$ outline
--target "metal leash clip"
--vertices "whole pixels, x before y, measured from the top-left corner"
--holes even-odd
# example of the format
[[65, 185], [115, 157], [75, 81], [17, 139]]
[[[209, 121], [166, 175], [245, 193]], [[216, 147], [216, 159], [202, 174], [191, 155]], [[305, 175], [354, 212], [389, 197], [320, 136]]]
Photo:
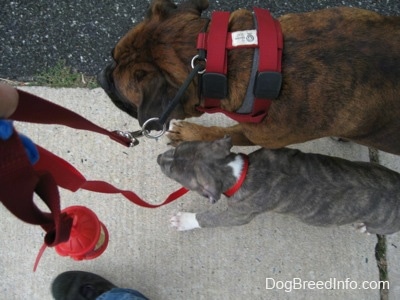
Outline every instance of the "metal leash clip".
[[158, 131], [154, 134], [151, 134], [151, 130], [147, 130], [146, 127], [152, 122], [158, 122], [160, 118], [150, 118], [143, 124], [142, 129], [135, 131], [132, 132], [122, 131], [117, 130], [116, 133], [130, 140], [131, 142], [132, 143], [128, 146], [131, 147], [138, 146], [139, 142], [138, 138], [145, 136], [146, 138], [155, 139], [157, 140], [160, 137], [166, 132], [166, 125], [164, 122], [162, 130]]
[[130, 132], [117, 130], [114, 132], [121, 136], [126, 138], [130, 140], [131, 141], [129, 145], [129, 147], [133, 147], [138, 145], [139, 143], [139, 142], [138, 138], [142, 136], [143, 136], [142, 131], [143, 130], [139, 130], [132, 132]]

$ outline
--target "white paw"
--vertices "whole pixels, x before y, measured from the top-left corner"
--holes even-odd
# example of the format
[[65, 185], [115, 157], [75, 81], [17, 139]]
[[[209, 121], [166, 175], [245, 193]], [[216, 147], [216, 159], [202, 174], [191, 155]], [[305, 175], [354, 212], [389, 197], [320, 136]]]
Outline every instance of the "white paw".
[[170, 220], [172, 227], [178, 230], [179, 231], [191, 230], [197, 228], [201, 228], [196, 218], [196, 213], [178, 212], [177, 214], [173, 216]]
[[170, 145], [171, 143], [171, 137], [170, 139], [171, 132], [174, 132], [174, 127], [175, 129], [178, 123], [179, 125], [180, 120], [172, 119], [169, 124], [168, 129], [167, 127], [165, 133], [160, 136], [162, 137], [159, 137], [155, 140], [162, 143], [163, 144]]
[[169, 124], [168, 132], [169, 131], [173, 132], [177, 130], [175, 129], [174, 131], [174, 128], [179, 127], [181, 127], [180, 123], [182, 122], [181, 120], [173, 119], [172, 119]]
[[166, 133], [162, 135], [162, 136], [157, 139], [157, 142], [159, 142], [164, 145], [169, 145], [171, 140], [169, 138], [167, 135], [167, 131]]
[[369, 235], [369, 232], [367, 232], [367, 229], [365, 224], [363, 223], [358, 223], [354, 224], [354, 226], [356, 230], [357, 231], [361, 233], [367, 233], [365, 234]]
[[181, 127], [182, 129], [182, 121], [174, 119], [172, 119], [169, 124], [169, 127], [165, 134], [167, 145], [174, 146], [174, 147], [178, 146], [181, 141], [182, 143], [182, 138], [180, 132]]

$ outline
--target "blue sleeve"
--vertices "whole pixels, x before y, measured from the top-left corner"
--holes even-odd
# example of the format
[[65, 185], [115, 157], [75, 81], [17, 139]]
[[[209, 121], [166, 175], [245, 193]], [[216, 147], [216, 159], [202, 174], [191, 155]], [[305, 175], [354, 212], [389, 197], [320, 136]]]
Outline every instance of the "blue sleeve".
[[[19, 134], [19, 136], [24, 147], [26, 151], [26, 153], [31, 163], [34, 164], [39, 160], [39, 154], [37, 149], [34, 143], [27, 137], [21, 134]], [[13, 126], [12, 121], [0, 119], [0, 139], [2, 140], [6, 140], [10, 138], [13, 133]]]
[[4, 120], [0, 119], [0, 139], [5, 140], [7, 140], [11, 136], [13, 132], [13, 128], [12, 121], [6, 120]]

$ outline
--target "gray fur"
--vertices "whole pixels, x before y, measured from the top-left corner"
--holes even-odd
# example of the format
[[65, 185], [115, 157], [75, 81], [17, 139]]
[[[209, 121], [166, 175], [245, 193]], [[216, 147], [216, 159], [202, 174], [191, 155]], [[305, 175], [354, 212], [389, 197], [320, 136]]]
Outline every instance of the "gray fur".
[[[365, 162], [354, 162], [334, 157], [316, 154], [304, 153], [298, 150], [286, 148], [275, 150], [262, 148], [249, 155], [249, 170], [245, 180], [239, 191], [227, 200], [228, 208], [223, 212], [208, 211], [196, 214], [196, 219], [201, 227], [229, 226], [246, 224], [261, 212], [272, 211], [294, 215], [304, 222], [315, 226], [342, 225], [352, 223], [363, 223], [369, 233], [390, 234], [400, 230], [400, 174], [379, 165]], [[159, 156], [158, 163], [165, 174], [189, 189], [197, 192], [214, 202], [220, 199], [222, 193], [232, 186], [236, 180], [228, 163], [234, 160], [237, 154], [230, 152], [232, 140], [228, 137], [212, 142], [185, 142]]]

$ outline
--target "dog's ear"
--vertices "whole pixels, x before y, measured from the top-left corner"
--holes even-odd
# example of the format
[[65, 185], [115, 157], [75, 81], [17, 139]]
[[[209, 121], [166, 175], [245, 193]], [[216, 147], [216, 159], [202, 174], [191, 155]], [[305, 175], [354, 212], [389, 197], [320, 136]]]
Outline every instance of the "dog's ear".
[[149, 19], [152, 18], [156, 18], [160, 20], [167, 18], [171, 11], [175, 10], [177, 7], [174, 3], [169, 0], [153, 0], [151, 3], [146, 17]]
[[208, 8], [209, 4], [209, 1], [207, 0], [188, 0], [180, 5], [180, 9], [184, 10], [187, 9], [194, 9], [199, 13], [197, 14], [201, 15], [202, 11]]
[[215, 153], [219, 153], [223, 155], [224, 158], [230, 154], [230, 150], [232, 147], [232, 140], [230, 136], [226, 135], [225, 134], [224, 138], [217, 140], [213, 141], [212, 144], [211, 148], [214, 154]]
[[222, 192], [222, 185], [219, 181], [214, 179], [212, 175], [212, 171], [207, 165], [203, 164], [195, 164], [194, 167], [198, 188], [197, 189], [202, 195], [207, 197], [211, 203], [215, 203], [220, 199]]

